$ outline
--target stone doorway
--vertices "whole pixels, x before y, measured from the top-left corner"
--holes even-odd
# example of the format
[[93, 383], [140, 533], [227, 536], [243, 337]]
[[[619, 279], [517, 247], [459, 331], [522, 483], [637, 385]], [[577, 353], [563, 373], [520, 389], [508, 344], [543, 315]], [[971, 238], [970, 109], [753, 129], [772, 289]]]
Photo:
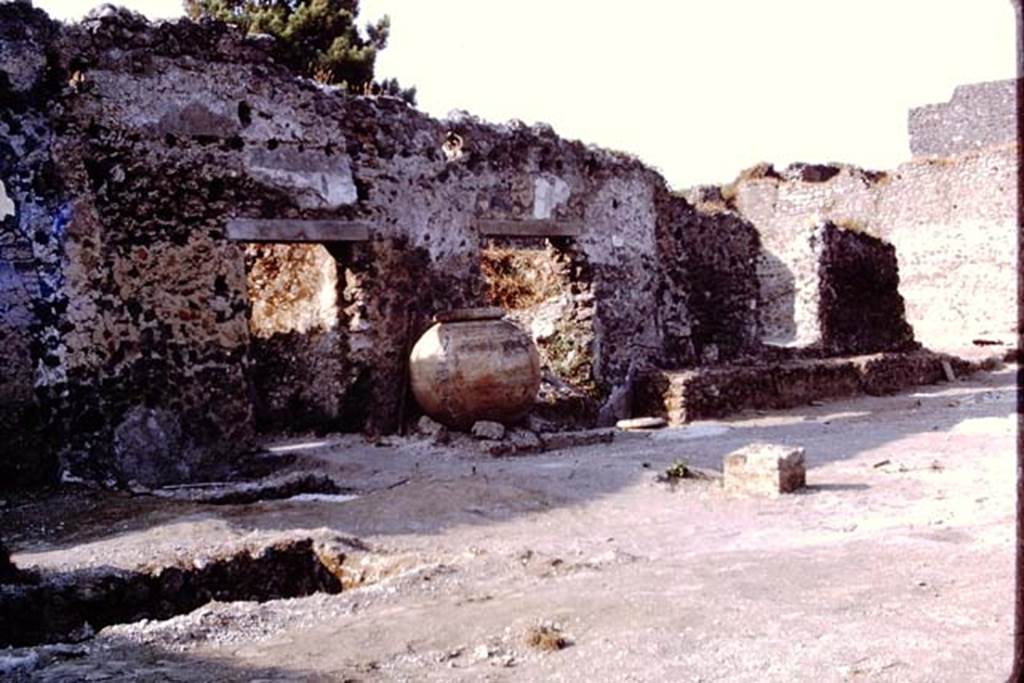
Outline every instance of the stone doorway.
[[537, 408], [534, 412], [538, 420], [556, 422], [561, 426], [586, 426], [596, 419], [598, 389], [594, 374], [594, 299], [585, 264], [568, 237], [531, 237], [481, 236], [480, 255], [485, 298], [490, 305], [499, 306], [531, 336], [537, 346], [542, 362], [542, 381]]
[[245, 258], [249, 310], [250, 356], [248, 376], [256, 427], [259, 432], [317, 433], [360, 430], [363, 426], [363, 411], [354, 408], [353, 391], [361, 372], [350, 356], [350, 279], [346, 269], [351, 249], [348, 243], [365, 239], [365, 228], [343, 222], [239, 219], [228, 224], [229, 237], [242, 242]]

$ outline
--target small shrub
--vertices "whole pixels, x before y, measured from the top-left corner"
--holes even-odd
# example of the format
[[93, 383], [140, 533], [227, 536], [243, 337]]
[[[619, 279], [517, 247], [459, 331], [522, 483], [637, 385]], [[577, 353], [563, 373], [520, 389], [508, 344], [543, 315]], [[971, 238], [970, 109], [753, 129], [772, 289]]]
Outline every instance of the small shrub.
[[526, 644], [532, 648], [548, 652], [562, 650], [571, 643], [565, 638], [557, 627], [552, 625], [540, 625], [532, 627], [527, 631], [526, 638]]
[[664, 478], [669, 481], [673, 481], [691, 477], [692, 475], [685, 460], [675, 460], [665, 471]]
[[733, 204], [738, 194], [738, 182], [733, 182], [720, 187], [720, 194], [723, 200], [727, 204]]

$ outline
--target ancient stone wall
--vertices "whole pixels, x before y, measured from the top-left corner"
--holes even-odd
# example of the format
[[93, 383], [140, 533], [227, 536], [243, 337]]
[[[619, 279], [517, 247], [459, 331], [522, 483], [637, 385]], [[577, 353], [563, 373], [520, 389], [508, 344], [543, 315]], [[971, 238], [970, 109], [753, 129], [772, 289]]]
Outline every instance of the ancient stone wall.
[[858, 231], [841, 228], [827, 221], [816, 230], [815, 238], [819, 245], [820, 260], [818, 285], [820, 338], [823, 351], [828, 355], [853, 355], [889, 351], [908, 351], [915, 348], [913, 331], [905, 319], [905, 305], [899, 290], [898, 264], [894, 247], [881, 239]]
[[761, 343], [760, 311], [762, 299], [757, 267], [761, 246], [760, 236], [751, 224], [734, 213], [714, 206], [699, 210], [678, 195], [665, 193], [659, 204], [659, 258], [664, 274], [658, 295], [663, 347], [662, 356], [669, 366], [677, 367], [733, 361], [756, 353]]
[[934, 347], [960, 347], [975, 338], [1003, 338], [1016, 334], [1016, 145], [1011, 145], [939, 159], [917, 159], [886, 173], [869, 172], [844, 165], [824, 181], [810, 182], [797, 173], [784, 172], [776, 177], [741, 179], [732, 188], [734, 205], [759, 231], [765, 251], [758, 266], [763, 298], [762, 319], [766, 339], [801, 344], [801, 330], [813, 329], [816, 289], [805, 284], [815, 271], [813, 255], [805, 248], [805, 238], [822, 220], [881, 238], [894, 245], [907, 318], [920, 342]]
[[915, 157], [932, 156], [947, 156], [980, 150], [988, 147], [1001, 146], [1014, 142], [1017, 136], [1016, 115], [1016, 84], [1014, 79], [957, 86], [949, 102], [923, 106], [910, 111], [908, 117], [911, 151]]
[[59, 31], [43, 14], [22, 3], [3, 7], [5, 19], [0, 26], [0, 84], [0, 204], [0, 349], [0, 478], [0, 482], [39, 482], [51, 477], [57, 466], [53, 455], [57, 436], [48, 428], [47, 402], [38, 387], [44, 378], [59, 376], [60, 354], [58, 330], [68, 303], [60, 292], [62, 252], [55, 238], [66, 229], [64, 198], [53, 182], [54, 166], [51, 150], [53, 139], [45, 104], [60, 87], [47, 70], [59, 58], [54, 43]]
[[[740, 354], [756, 336], [757, 303], [751, 254], [757, 239], [749, 225], [736, 216], [703, 215], [679, 197], [667, 202], [664, 179], [631, 157], [561, 140], [546, 126], [490, 125], [468, 116], [436, 121], [391, 98], [357, 98], [297, 77], [270, 61], [265, 37], [246, 37], [219, 23], [181, 21], [151, 24], [128, 11], [102, 7], [77, 26], [62, 28], [18, 3], [0, 5], [0, 36], [22, 51], [3, 64], [1, 120], [5, 139], [0, 177], [15, 208], [1, 225], [25, 263], [4, 256], [2, 306], [14, 312], [3, 330], [30, 351], [11, 356], [9, 390], [25, 400], [3, 405], [0, 426], [17, 418], [17, 404], [38, 408], [43, 432], [56, 437], [32, 454], [57, 454], [66, 475], [151, 484], [213, 476], [252, 446], [260, 428], [396, 430], [412, 409], [406, 388], [406, 354], [437, 312], [487, 302], [480, 253], [482, 224], [536, 232], [560, 253], [572, 299], [555, 324], [574, 333], [564, 341], [576, 382], [590, 390], [606, 421], [628, 412], [629, 381], [639, 367], [670, 361], [681, 365]], [[320, 237], [335, 262], [335, 296], [323, 296], [323, 271], [305, 270], [295, 250], [271, 273], [281, 250], [252, 244], [299, 239], [286, 229], [315, 220], [352, 228], [344, 238]], [[297, 286], [297, 300], [275, 312], [263, 307]], [[240, 219], [267, 219], [267, 223], [246, 222], [246, 237], [231, 232]], [[21, 43], [14, 25], [35, 27], [30, 41]], [[711, 301], [728, 314], [716, 317]]]

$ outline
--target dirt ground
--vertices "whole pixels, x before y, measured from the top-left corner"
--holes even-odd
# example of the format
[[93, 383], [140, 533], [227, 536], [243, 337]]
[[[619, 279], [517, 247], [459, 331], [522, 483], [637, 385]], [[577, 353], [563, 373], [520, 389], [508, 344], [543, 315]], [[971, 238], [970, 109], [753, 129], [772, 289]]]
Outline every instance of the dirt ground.
[[[495, 458], [398, 437], [373, 445], [353, 436], [275, 442], [279, 453], [300, 454], [288, 468], [326, 471], [357, 497], [293, 499], [221, 507], [100, 493], [4, 500], [0, 535], [11, 544], [18, 566], [57, 570], [103, 565], [137, 569], [229, 542], [297, 535], [357, 537], [351, 562], [363, 575], [365, 585], [336, 594], [266, 602], [212, 603], [179, 618], [110, 626], [79, 645], [0, 651], [0, 676], [37, 680], [242, 681], [317, 680], [794, 681], [993, 681], [1005, 679], [1011, 659], [1016, 408], [1015, 366], [952, 383], [923, 387], [892, 397], [868, 397], [647, 433], [621, 433], [612, 444], [512, 458]], [[720, 472], [723, 455], [755, 440], [805, 447], [809, 488], [777, 499], [725, 497], [716, 477], [663, 484], [656, 477], [681, 458], [691, 467]]]

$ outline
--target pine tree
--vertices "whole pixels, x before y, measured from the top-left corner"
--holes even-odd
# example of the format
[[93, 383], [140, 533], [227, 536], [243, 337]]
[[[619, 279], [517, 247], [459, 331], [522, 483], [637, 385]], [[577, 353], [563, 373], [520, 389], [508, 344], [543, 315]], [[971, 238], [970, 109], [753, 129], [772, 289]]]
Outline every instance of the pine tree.
[[359, 0], [184, 0], [184, 8], [190, 18], [211, 17], [238, 25], [248, 33], [266, 33], [278, 38], [276, 59], [297, 72], [327, 84], [343, 86], [350, 92], [384, 94], [400, 97], [410, 104], [415, 104], [415, 88], [402, 88], [394, 78], [380, 83], [374, 82], [374, 70], [377, 53], [386, 47], [390, 29], [390, 20], [386, 15], [375, 24], [367, 24], [363, 35], [356, 23], [359, 11]]

